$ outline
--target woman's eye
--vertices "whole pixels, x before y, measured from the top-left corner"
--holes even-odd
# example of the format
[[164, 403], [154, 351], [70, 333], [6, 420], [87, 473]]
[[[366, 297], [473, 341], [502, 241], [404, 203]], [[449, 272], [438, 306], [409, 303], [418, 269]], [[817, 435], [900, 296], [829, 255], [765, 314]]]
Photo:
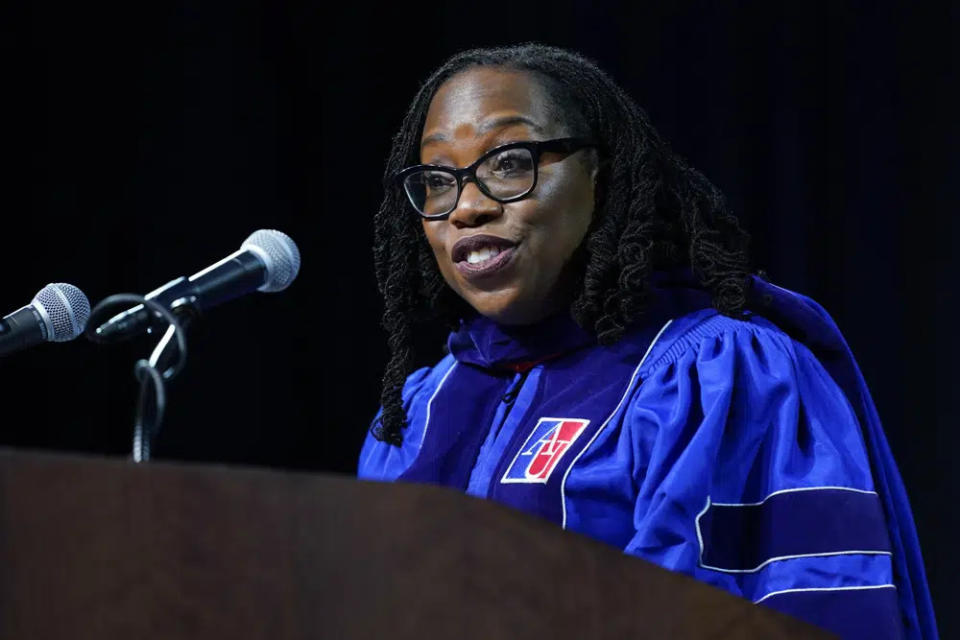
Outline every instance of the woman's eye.
[[451, 188], [454, 182], [452, 176], [444, 173], [436, 173], [432, 174], [427, 174], [424, 178], [425, 186], [432, 192], [436, 192]]
[[492, 166], [492, 171], [497, 174], [514, 174], [532, 171], [532, 159], [528, 151], [522, 149], [509, 151], [499, 154], [493, 159]]

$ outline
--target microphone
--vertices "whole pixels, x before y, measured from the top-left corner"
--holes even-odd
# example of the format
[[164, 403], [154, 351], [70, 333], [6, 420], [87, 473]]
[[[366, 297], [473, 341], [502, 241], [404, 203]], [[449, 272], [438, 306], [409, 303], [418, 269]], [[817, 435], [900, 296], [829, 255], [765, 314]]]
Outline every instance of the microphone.
[[86, 295], [79, 289], [71, 284], [61, 283], [51, 283], [40, 290], [29, 304], [0, 319], [0, 357], [47, 341], [62, 342], [72, 340], [83, 332], [90, 314], [90, 306]]
[[[294, 241], [288, 235], [276, 230], [258, 230], [249, 236], [237, 251], [218, 262], [189, 277], [180, 277], [147, 294], [145, 298], [160, 304], [179, 314], [184, 312], [197, 313], [256, 290], [264, 292], [275, 292], [285, 290], [297, 276], [300, 266], [300, 253]], [[155, 321], [154, 314], [142, 305], [137, 305], [111, 318], [96, 329], [97, 339], [107, 341], [152, 331]]]

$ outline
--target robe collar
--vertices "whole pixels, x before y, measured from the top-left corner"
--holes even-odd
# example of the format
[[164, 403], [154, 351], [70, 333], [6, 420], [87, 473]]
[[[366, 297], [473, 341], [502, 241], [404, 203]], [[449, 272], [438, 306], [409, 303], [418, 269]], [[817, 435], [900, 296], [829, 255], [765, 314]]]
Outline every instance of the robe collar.
[[[461, 319], [459, 328], [449, 335], [447, 347], [458, 362], [474, 365], [489, 369], [523, 372], [541, 363], [581, 349], [599, 345], [596, 336], [576, 323], [567, 309], [532, 325], [513, 326], [501, 325], [480, 314]], [[697, 282], [688, 267], [666, 271], [655, 271], [651, 277], [652, 301], [647, 311], [634, 329], [645, 326], [650, 322], [669, 319], [685, 313], [710, 306], [710, 298]]]
[[501, 325], [479, 314], [461, 320], [459, 329], [451, 333], [448, 339], [448, 349], [458, 362], [480, 366], [484, 368], [523, 372], [542, 362], [555, 358], [580, 348], [597, 344], [596, 336], [577, 325], [567, 310], [531, 325], [513, 326]]

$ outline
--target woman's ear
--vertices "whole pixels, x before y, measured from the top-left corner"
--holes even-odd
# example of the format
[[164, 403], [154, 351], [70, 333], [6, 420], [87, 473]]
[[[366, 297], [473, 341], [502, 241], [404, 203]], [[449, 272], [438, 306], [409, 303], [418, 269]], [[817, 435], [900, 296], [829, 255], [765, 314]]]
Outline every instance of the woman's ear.
[[599, 154], [595, 148], [591, 148], [586, 151], [587, 155], [584, 164], [585, 167], [589, 169], [589, 172], [594, 188], [597, 188], [597, 179], [599, 174], [600, 164]]
[[590, 175], [593, 186], [596, 201], [599, 201], [600, 182], [599, 181], [600, 165], [601, 163], [598, 151], [595, 149], [591, 149], [590, 170]]

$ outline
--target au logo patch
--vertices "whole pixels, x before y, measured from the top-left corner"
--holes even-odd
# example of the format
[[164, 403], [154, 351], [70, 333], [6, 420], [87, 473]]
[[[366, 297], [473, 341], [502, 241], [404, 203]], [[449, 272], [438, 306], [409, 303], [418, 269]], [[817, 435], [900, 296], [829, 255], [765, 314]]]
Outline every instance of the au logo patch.
[[579, 436], [583, 433], [590, 421], [583, 419], [553, 418], [540, 418], [537, 424], [520, 449], [501, 480], [501, 483], [546, 483], [561, 458]]

